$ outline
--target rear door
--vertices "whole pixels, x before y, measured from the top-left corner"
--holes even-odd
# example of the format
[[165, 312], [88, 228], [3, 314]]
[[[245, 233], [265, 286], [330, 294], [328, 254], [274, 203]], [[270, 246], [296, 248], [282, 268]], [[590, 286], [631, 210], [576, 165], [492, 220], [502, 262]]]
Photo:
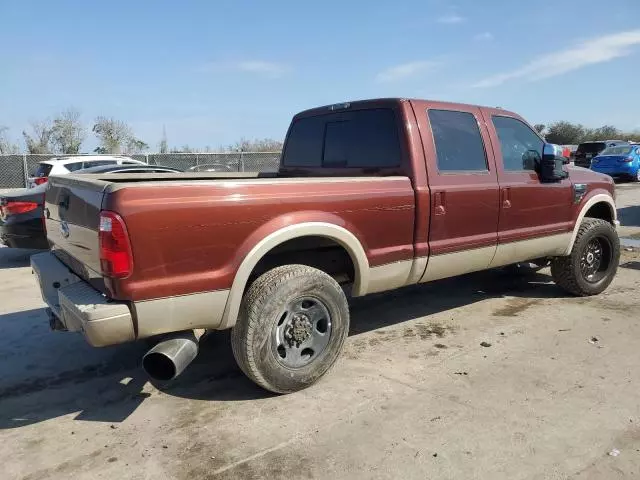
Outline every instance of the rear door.
[[431, 199], [429, 234], [430, 255], [425, 273], [420, 281], [427, 281], [488, 268], [496, 250], [499, 209], [499, 199], [497, 175], [493, 154], [486, 129], [482, 123], [480, 110], [476, 107], [441, 103], [413, 102], [424, 147]]
[[495, 153], [500, 189], [500, 213], [498, 233], [498, 249], [492, 267], [532, 259], [536, 255], [540, 256], [558, 254], [568, 245], [567, 234], [572, 231], [572, 183], [568, 178], [556, 183], [541, 183], [535, 169], [535, 151], [541, 158], [544, 141], [519, 117], [501, 110], [485, 109], [484, 114]]

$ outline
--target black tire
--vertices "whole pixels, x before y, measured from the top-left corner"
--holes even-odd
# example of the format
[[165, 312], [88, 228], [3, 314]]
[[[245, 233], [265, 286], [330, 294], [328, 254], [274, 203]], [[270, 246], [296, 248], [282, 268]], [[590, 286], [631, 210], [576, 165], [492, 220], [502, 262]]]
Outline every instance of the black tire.
[[[233, 354], [241, 370], [252, 380], [263, 388], [276, 393], [291, 393], [311, 386], [332, 367], [340, 355], [349, 330], [349, 310], [346, 297], [340, 285], [331, 277], [322, 271], [304, 265], [287, 265], [272, 269], [255, 280], [244, 295], [237, 322], [231, 333]], [[321, 304], [328, 316], [329, 331], [325, 329], [328, 339], [322, 350], [305, 357], [309, 363], [293, 368], [284, 364], [285, 358], [281, 354], [283, 346], [279, 344], [277, 329], [282, 329], [283, 322], [293, 322], [290, 312], [295, 304], [303, 305], [301, 298], [311, 298]], [[295, 341], [286, 347], [296, 348]], [[316, 333], [313, 325], [311, 335]]]
[[[586, 218], [581, 224], [571, 252], [569, 256], [559, 257], [554, 258], [551, 264], [551, 273], [556, 284], [573, 295], [580, 296], [597, 295], [606, 289], [612, 281], [616, 273], [619, 261], [620, 251], [619, 239], [616, 230], [609, 222], [600, 219]], [[582, 268], [586, 265], [584, 257], [588, 252], [595, 241], [601, 250], [601, 258], [596, 271], [592, 274], [587, 267], [587, 272]]]

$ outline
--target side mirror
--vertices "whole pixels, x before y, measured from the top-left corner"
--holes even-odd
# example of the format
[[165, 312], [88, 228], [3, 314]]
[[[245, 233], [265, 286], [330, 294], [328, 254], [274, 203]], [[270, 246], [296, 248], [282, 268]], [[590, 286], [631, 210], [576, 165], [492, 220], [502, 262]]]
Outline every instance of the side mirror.
[[564, 169], [565, 160], [562, 147], [554, 144], [545, 144], [543, 147], [543, 153], [540, 165], [539, 173], [541, 182], [546, 183], [558, 182], [568, 177], [568, 173]]

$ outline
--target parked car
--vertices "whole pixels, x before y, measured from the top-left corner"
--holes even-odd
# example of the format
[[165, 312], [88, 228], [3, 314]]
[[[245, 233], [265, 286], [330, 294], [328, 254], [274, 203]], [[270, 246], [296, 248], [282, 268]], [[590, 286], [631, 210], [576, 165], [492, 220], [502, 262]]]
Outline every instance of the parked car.
[[47, 249], [48, 245], [45, 230], [43, 211], [44, 197], [47, 185], [43, 184], [29, 189], [21, 189], [12, 193], [0, 194], [0, 243], [13, 248]]
[[55, 158], [40, 162], [37, 167], [33, 175], [28, 181], [28, 187], [32, 188], [38, 185], [45, 183], [50, 175], [61, 175], [87, 168], [104, 165], [146, 165], [145, 163], [125, 156], [93, 155], [95, 156], [71, 156]]
[[345, 103], [305, 111], [295, 116], [287, 134], [279, 170], [275, 175], [232, 173], [184, 173], [179, 179], [122, 175], [114, 182], [106, 175], [52, 177], [46, 194], [47, 234], [55, 249], [30, 259], [55, 329], [82, 332], [89, 343], [97, 347], [162, 335], [160, 342], [143, 357], [143, 367], [155, 379], [168, 380], [180, 374], [197, 355], [199, 334], [205, 329], [231, 329], [232, 350], [241, 370], [261, 387], [282, 393], [297, 391], [316, 382], [337, 360], [349, 331], [349, 307], [344, 291], [360, 296], [495, 267], [549, 258], [554, 282], [574, 296], [596, 295], [607, 288], [616, 272], [620, 255], [613, 179], [586, 169], [563, 166], [562, 148], [548, 144], [519, 115], [500, 109], [417, 100], [384, 99]]
[[629, 178], [640, 183], [640, 146], [631, 145], [624, 145], [609, 147], [592, 159], [591, 169], [595, 171], [615, 177]]
[[591, 168], [591, 160], [598, 155], [604, 150], [609, 147], [612, 147], [620, 145], [628, 145], [628, 142], [620, 140], [608, 140], [604, 141], [590, 141], [579, 144], [574, 154], [574, 165], [586, 168]]
[[[0, 241], [7, 246], [14, 248], [48, 249], [49, 245], [46, 236], [43, 211], [44, 195], [47, 187], [47, 183], [28, 189], [24, 189], [11, 193], [0, 195]], [[126, 173], [130, 174], [149, 173], [178, 173], [182, 171], [173, 168], [140, 164], [131, 165], [121, 164], [109, 164], [76, 171], [80, 174]]]

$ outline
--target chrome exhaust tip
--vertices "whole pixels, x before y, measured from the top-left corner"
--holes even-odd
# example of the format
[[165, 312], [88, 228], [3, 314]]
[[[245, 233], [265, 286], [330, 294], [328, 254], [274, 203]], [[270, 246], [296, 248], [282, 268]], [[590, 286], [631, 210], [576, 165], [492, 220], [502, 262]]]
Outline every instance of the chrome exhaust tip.
[[174, 379], [183, 372], [186, 368], [196, 357], [198, 353], [198, 340], [193, 331], [184, 331], [176, 334], [160, 342], [143, 356], [142, 363], [143, 368], [148, 375], [155, 380], [166, 381]]

